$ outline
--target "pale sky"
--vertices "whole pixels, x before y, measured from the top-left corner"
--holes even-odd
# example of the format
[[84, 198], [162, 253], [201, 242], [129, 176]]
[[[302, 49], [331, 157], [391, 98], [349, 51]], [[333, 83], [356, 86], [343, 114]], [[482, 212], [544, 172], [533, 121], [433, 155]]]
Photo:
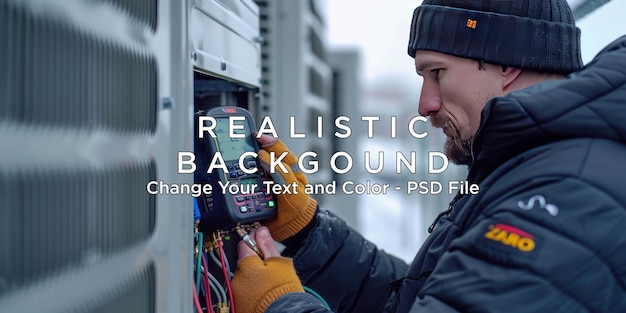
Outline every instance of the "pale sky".
[[395, 0], [391, 1], [373, 0], [329, 0], [325, 3], [328, 22], [328, 41], [331, 47], [342, 46], [357, 46], [361, 48], [362, 54], [362, 72], [364, 76], [364, 82], [370, 82], [379, 76], [392, 77], [407, 77], [417, 82], [417, 76], [415, 72], [413, 62], [406, 52], [408, 43], [410, 26], [413, 10], [420, 4], [422, 0]]
[[614, 40], [618, 37], [626, 34], [626, 24], [623, 23], [626, 10], [626, 0], [611, 0], [595, 11], [577, 21], [577, 25], [581, 30], [582, 52], [583, 62], [587, 63], [607, 44]]
[[[413, 10], [420, 4], [422, 0], [326, 0], [323, 4], [326, 8], [326, 13], [328, 24], [328, 42], [331, 47], [344, 46], [353, 46], [360, 47], [362, 52], [362, 72], [365, 83], [370, 83], [379, 77], [390, 78], [406, 78], [413, 83], [418, 81], [412, 61], [406, 53], [411, 19]], [[622, 22], [626, 8], [626, 0], [611, 0], [594, 12], [576, 22], [582, 32], [582, 55], [585, 63], [589, 61], [602, 47], [622, 34], [626, 34], [626, 26]], [[576, 5], [580, 0], [569, 0], [569, 3]]]

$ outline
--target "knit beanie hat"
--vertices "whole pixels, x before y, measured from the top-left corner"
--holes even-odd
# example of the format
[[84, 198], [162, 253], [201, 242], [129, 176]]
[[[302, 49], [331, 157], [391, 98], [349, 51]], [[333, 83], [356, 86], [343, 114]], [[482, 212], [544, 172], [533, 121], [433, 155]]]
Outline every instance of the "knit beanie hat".
[[580, 50], [580, 30], [575, 26], [573, 14], [565, 0], [424, 0], [422, 5], [414, 10], [408, 49], [408, 54], [413, 58], [417, 50], [432, 50], [461, 57], [485, 61], [490, 63], [543, 72], [567, 74], [582, 69], [582, 60]]

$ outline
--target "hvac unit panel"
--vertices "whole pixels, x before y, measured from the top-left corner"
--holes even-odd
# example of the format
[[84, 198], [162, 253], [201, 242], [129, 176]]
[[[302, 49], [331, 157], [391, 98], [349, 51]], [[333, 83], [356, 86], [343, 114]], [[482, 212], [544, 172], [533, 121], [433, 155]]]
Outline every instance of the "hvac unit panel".
[[154, 133], [156, 125], [157, 67], [156, 61], [152, 55], [125, 48], [121, 45], [93, 37], [63, 22], [27, 14], [23, 8], [0, 4], [5, 7], [0, 10], [0, 37], [7, 41], [0, 46], [0, 67], [6, 71], [0, 86], [0, 119], [27, 125], [89, 129], [100, 128], [122, 132], [145, 133]]
[[156, 287], [155, 270], [153, 264], [149, 264], [146, 268], [141, 271], [137, 276], [130, 279], [130, 281], [122, 285], [116, 290], [111, 298], [106, 300], [101, 304], [92, 309], [88, 309], [77, 311], [88, 313], [115, 313], [119, 312], [146, 313], [155, 312], [155, 293]]
[[130, 41], [132, 34], [111, 35], [104, 21], [114, 25], [140, 25], [139, 29], [147, 29], [147, 39], [157, 27], [157, 1], [103, 0], [99, 1], [63, 0], [0, 1], [0, 145], [5, 148], [0, 149], [0, 312], [122, 312], [121, 308], [131, 308], [131, 312], [155, 312], [156, 268], [151, 257], [151, 243], [156, 227], [156, 197], [145, 192], [146, 182], [157, 179], [156, 157], [148, 147], [157, 132], [158, 62], [146, 41]]
[[192, 59], [195, 68], [209, 74], [241, 82], [248, 85], [258, 87], [260, 83], [260, 53], [258, 28], [253, 28], [254, 25], [245, 20], [254, 17], [254, 11], [246, 11], [246, 14], [238, 14], [214, 1], [202, 1], [191, 8], [189, 33], [193, 51]]
[[100, 170], [92, 169], [69, 170], [64, 169], [37, 171], [17, 171], [13, 173], [0, 173], [0, 195], [3, 217], [0, 221], [3, 238], [0, 242], [0, 279], [0, 295], [4, 288], [12, 289], [89, 261], [100, 259], [145, 240], [153, 233], [155, 221], [155, 198], [144, 191], [145, 182], [156, 179], [155, 163], [111, 167]]
[[147, 25], [154, 31], [156, 30], [157, 20], [157, 0], [101, 0], [112, 4], [113, 6], [121, 8], [122, 10], [126, 12], [132, 17], [138, 20], [143, 24]]

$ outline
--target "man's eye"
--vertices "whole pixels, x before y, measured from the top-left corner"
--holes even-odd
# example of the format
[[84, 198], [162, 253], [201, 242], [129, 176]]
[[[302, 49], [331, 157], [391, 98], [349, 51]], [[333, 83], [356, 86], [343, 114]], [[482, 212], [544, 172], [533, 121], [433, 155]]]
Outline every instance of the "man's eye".
[[432, 69], [431, 72], [434, 73], [437, 78], [438, 78], [440, 73], [440, 69], [438, 68], [436, 69]]

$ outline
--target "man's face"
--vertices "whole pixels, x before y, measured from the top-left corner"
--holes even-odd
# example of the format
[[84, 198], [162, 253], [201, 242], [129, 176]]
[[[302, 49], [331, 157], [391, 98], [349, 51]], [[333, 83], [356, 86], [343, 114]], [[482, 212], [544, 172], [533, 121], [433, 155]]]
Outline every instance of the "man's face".
[[447, 156], [453, 163], [469, 165], [472, 161], [471, 150], [471, 143], [480, 123], [481, 111], [488, 100], [492, 98], [503, 94], [501, 76], [498, 72], [498, 66], [484, 63], [484, 70], [479, 70], [479, 63], [474, 60], [457, 57], [433, 51], [419, 50], [415, 56], [415, 64], [417, 73], [423, 77], [423, 84], [419, 104], [419, 113], [424, 116], [429, 116], [431, 123], [434, 127], [442, 128], [447, 138], [445, 145], [445, 152]]

